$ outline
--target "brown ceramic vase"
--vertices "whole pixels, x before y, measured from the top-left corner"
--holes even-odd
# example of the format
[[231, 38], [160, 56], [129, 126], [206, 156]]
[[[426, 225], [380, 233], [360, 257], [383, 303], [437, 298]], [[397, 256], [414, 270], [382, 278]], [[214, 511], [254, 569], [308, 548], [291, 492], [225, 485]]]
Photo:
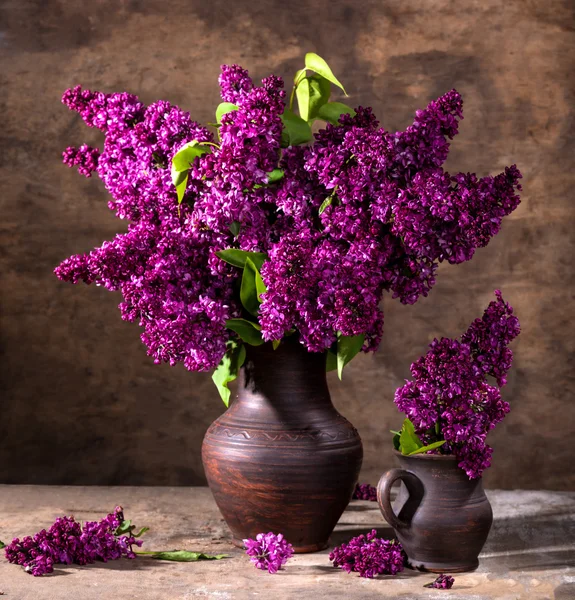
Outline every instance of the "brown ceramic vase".
[[[400, 468], [392, 469], [383, 475], [378, 485], [378, 502], [384, 517], [393, 528], [408, 557], [408, 564], [412, 569], [442, 573], [453, 573], [475, 570], [478, 565], [478, 556], [486, 541], [493, 521], [491, 506], [485, 494], [481, 479], [470, 480], [464, 471], [457, 466], [457, 458], [450, 455], [424, 455], [405, 456], [395, 451]], [[392, 508], [390, 495], [391, 487], [396, 480], [401, 480], [401, 488]]]
[[257, 347], [247, 346], [246, 360], [240, 372], [238, 394], [228, 410], [209, 427], [202, 446], [202, 458], [208, 482], [217, 504], [233, 535], [233, 543], [241, 548], [243, 538], [252, 538], [262, 532], [282, 533], [298, 552], [313, 552], [325, 548], [331, 533], [351, 498], [360, 470], [363, 452], [361, 440], [356, 430], [332, 405], [326, 379], [326, 354], [307, 352], [293, 337], [286, 338], [274, 352], [270, 342]]

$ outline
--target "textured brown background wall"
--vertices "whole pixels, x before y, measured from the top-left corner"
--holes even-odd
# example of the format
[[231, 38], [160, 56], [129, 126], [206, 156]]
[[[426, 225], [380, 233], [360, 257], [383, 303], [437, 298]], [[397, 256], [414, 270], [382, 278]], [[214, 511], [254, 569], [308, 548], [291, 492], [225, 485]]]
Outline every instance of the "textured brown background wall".
[[313, 2], [274, 0], [176, 0], [4, 0], [0, 5], [0, 117], [1, 345], [0, 482], [87, 484], [198, 484], [204, 482], [199, 450], [205, 428], [224, 409], [208, 375], [153, 364], [140, 343], [138, 327], [122, 322], [116, 307], [120, 297], [98, 288], [75, 287], [56, 281], [51, 269], [69, 254], [86, 251], [112, 237], [123, 226], [106, 207], [107, 196], [99, 179], [84, 179], [59, 163], [62, 148], [86, 142], [97, 146], [101, 138], [59, 103], [62, 91], [77, 83], [102, 91], [132, 91], [148, 103], [162, 97], [185, 108], [199, 121], [211, 121], [218, 101], [217, 78], [220, 62], [239, 62], [260, 78], [271, 71], [289, 78], [301, 65], [306, 50], [325, 56], [350, 93], [349, 104], [372, 105], [387, 129], [405, 128], [415, 110], [454, 86], [465, 96], [464, 119], [447, 165], [449, 169], [494, 174], [515, 161], [524, 173], [523, 202], [491, 244], [466, 265], [440, 267], [438, 283], [429, 297], [410, 308], [386, 298], [386, 333], [379, 353], [355, 359], [341, 383], [331, 378], [335, 404], [359, 429], [365, 444], [364, 480], [374, 482], [391, 463], [389, 428], [401, 420], [391, 400], [411, 365], [434, 336], [456, 336], [484, 307], [499, 286], [522, 320], [523, 333], [514, 345], [517, 358], [504, 394], [512, 405], [512, 412], [491, 436], [496, 458], [485, 479], [490, 487], [574, 489], [575, 423], [573, 400], [573, 313], [575, 25], [573, 0], [320, 0]]

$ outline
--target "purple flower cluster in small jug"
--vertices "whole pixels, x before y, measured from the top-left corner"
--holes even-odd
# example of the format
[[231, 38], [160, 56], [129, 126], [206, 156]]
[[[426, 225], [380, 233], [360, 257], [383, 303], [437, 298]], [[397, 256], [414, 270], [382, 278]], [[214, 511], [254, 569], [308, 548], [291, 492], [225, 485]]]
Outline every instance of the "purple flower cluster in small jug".
[[[223, 100], [235, 107], [220, 118], [217, 138], [178, 107], [162, 100], [147, 106], [129, 93], [104, 94], [75, 87], [64, 94], [63, 103], [79, 114], [88, 126], [99, 128], [106, 135], [102, 152], [85, 145], [65, 150], [64, 162], [88, 176], [96, 170], [112, 197], [108, 206], [129, 223], [128, 230], [89, 253], [70, 257], [55, 270], [62, 281], [93, 283], [122, 293], [121, 313], [124, 320], [140, 322], [142, 339], [156, 362], [183, 363], [189, 370], [204, 371], [216, 368], [237, 334], [228, 327], [229, 320], [246, 316], [236, 290], [241, 271], [215, 254], [230, 249], [264, 254], [261, 277], [265, 292], [259, 293], [255, 329], [263, 341], [277, 341], [295, 332], [308, 351], [321, 352], [333, 346], [340, 337], [359, 336], [364, 353], [378, 348], [383, 329], [383, 314], [379, 305], [385, 291], [409, 305], [430, 292], [439, 262], [460, 263], [468, 260], [499, 231], [502, 219], [518, 206], [521, 174], [514, 165], [498, 175], [479, 178], [470, 173], [449, 174], [442, 167], [462, 115], [462, 98], [454, 89], [416, 113], [414, 123], [403, 132], [391, 133], [382, 128], [370, 108], [358, 107], [318, 131], [309, 145], [285, 140], [287, 115], [309, 125], [284, 106], [283, 80], [271, 75], [256, 87], [244, 68], [224, 65], [219, 80]], [[192, 141], [204, 150], [190, 164], [180, 205], [170, 169], [175, 154]], [[310, 84], [321, 80], [316, 75], [308, 77]]]
[[257, 568], [262, 570], [266, 570], [271, 574], [276, 574], [294, 553], [293, 547], [290, 543], [286, 541], [282, 534], [275, 534], [270, 532], [266, 534], [263, 533], [257, 534], [256, 539], [245, 539], [243, 540], [247, 555]]
[[329, 558], [335, 567], [339, 567], [348, 573], [358, 572], [361, 577], [372, 578], [379, 574], [395, 575], [404, 569], [404, 562], [402, 546], [397, 540], [388, 540], [377, 537], [377, 531], [373, 530], [366, 535], [362, 534], [337, 547], [330, 553]]
[[132, 559], [136, 557], [132, 546], [142, 546], [142, 541], [136, 539], [129, 529], [128, 535], [118, 535], [118, 530], [124, 522], [124, 515], [121, 507], [116, 507], [115, 511], [98, 522], [86, 522], [82, 525], [75, 521], [74, 517], [59, 517], [48, 530], [43, 529], [32, 537], [28, 536], [21, 540], [17, 538], [5, 547], [5, 556], [10, 563], [21, 565], [29, 573], [36, 576], [52, 573], [55, 564], [73, 564], [84, 565], [91, 564], [99, 560], [106, 562], [124, 557]]
[[499, 388], [487, 383], [487, 376], [492, 376], [500, 387], [506, 384], [506, 374], [511, 366], [513, 354], [508, 345], [520, 332], [520, 324], [510, 305], [504, 301], [500, 291], [495, 290], [496, 300], [491, 302], [481, 318], [475, 320], [459, 340], [446, 338], [434, 339], [428, 352], [411, 365], [412, 380], [396, 390], [395, 403], [413, 424], [416, 433], [424, 444], [440, 443], [437, 440], [445, 440], [444, 444], [432, 452], [457, 455], [460, 466], [470, 478], [478, 478], [491, 463], [492, 448], [486, 444], [486, 436], [509, 412], [509, 403], [502, 399]]

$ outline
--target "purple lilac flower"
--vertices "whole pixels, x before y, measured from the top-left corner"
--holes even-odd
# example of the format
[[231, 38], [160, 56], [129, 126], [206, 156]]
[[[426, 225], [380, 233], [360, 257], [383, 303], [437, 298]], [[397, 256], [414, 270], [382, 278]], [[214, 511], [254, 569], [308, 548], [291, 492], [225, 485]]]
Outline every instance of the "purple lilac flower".
[[243, 541], [246, 549], [246, 553], [258, 569], [266, 570], [271, 574], [277, 573], [287, 561], [294, 553], [293, 546], [285, 540], [282, 534], [275, 534], [271, 532], [265, 534], [263, 533], [257, 534], [256, 539], [244, 539]]
[[387, 540], [377, 537], [377, 531], [373, 530], [366, 535], [362, 534], [337, 547], [330, 553], [329, 558], [335, 567], [340, 567], [347, 572], [358, 572], [361, 577], [372, 578], [379, 574], [385, 574], [394, 575], [403, 570], [404, 562], [402, 546], [397, 540]]
[[115, 511], [98, 522], [85, 522], [83, 526], [71, 517], [61, 517], [47, 530], [42, 530], [32, 537], [28, 536], [22, 539], [16, 538], [4, 549], [8, 562], [23, 566], [25, 571], [37, 577], [53, 572], [54, 564], [77, 564], [82, 565], [91, 564], [98, 560], [105, 562], [123, 557], [136, 558], [132, 546], [142, 546], [142, 540], [137, 540], [131, 535], [115, 535], [116, 531], [124, 521], [123, 509], [117, 506]]
[[[268, 291], [263, 294], [258, 318], [264, 340], [277, 340], [294, 328], [307, 351], [324, 352], [339, 335], [365, 335], [364, 352], [376, 351], [383, 333], [384, 316], [380, 306], [384, 291], [410, 305], [429, 293], [435, 283], [438, 264], [444, 261], [455, 264], [468, 260], [499, 231], [502, 219], [517, 207], [520, 173], [514, 165], [495, 177], [448, 173], [442, 168], [462, 115], [462, 98], [454, 89], [416, 113], [414, 121], [404, 132], [390, 133], [380, 126], [370, 107], [357, 107], [355, 116], [342, 115], [337, 125], [328, 124], [316, 133], [311, 145], [281, 148], [285, 94], [282, 79], [271, 75], [255, 86], [247, 71], [238, 65], [223, 66], [219, 80], [222, 99], [239, 107], [221, 117], [217, 144], [212, 134], [181, 109], [163, 100], [146, 106], [135, 96], [127, 93], [109, 94], [75, 87], [65, 92], [62, 102], [80, 115], [88, 126], [100, 129], [105, 137], [101, 152], [85, 145], [65, 150], [64, 162], [87, 176], [96, 171], [111, 195], [108, 207], [129, 223], [128, 230], [89, 253], [68, 258], [54, 271], [62, 281], [92, 283], [122, 293], [121, 318], [140, 324], [142, 340], [155, 362], [183, 363], [189, 370], [212, 370], [220, 361], [233, 334], [225, 325], [227, 319], [242, 316], [235, 288], [241, 271], [218, 258], [216, 252], [230, 247], [269, 255], [260, 272]], [[179, 206], [170, 173], [171, 160], [183, 145], [193, 140], [209, 144], [210, 151], [192, 163], [183, 201]], [[505, 370], [505, 349], [485, 350], [491, 333], [477, 326], [471, 332], [484, 369], [500, 378], [494, 360]], [[281, 168], [284, 178], [268, 186], [268, 172]]]
[[443, 439], [447, 442], [440, 448], [440, 452], [457, 454], [459, 465], [470, 478], [478, 478], [491, 463], [492, 448], [486, 444], [486, 435], [509, 413], [509, 404], [502, 399], [498, 388], [487, 383], [486, 375], [493, 376], [499, 386], [505, 385], [507, 372], [511, 366], [513, 353], [507, 346], [520, 332], [519, 321], [513, 314], [512, 306], [504, 302], [500, 290], [495, 290], [496, 300], [491, 302], [480, 319], [475, 320], [460, 340], [444, 338], [432, 342], [426, 355], [420, 358], [411, 365], [412, 380], [396, 390], [395, 401], [397, 406], [412, 422], [418, 435], [426, 444]]
[[353, 499], [366, 500], [373, 501], [377, 501], [377, 489], [369, 484], [361, 484], [357, 483], [354, 492]]
[[428, 584], [423, 586], [429, 588], [442, 589], [451, 589], [454, 583], [454, 578], [448, 575], [441, 574], [434, 581]]

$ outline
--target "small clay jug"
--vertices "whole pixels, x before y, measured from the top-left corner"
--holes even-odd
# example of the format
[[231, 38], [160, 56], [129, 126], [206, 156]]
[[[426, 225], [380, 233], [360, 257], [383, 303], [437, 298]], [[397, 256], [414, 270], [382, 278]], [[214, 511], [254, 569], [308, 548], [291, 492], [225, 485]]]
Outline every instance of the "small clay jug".
[[[379, 506], [384, 517], [393, 528], [408, 557], [408, 565], [413, 569], [438, 573], [452, 573], [470, 571], [478, 567], [478, 557], [487, 539], [493, 520], [491, 506], [485, 494], [481, 478], [470, 480], [466, 474], [458, 465], [458, 459], [452, 455], [422, 455], [406, 456], [394, 451], [400, 467], [387, 471], [380, 479], [377, 490]], [[397, 480], [401, 480], [400, 490], [392, 508], [390, 495], [392, 486]]]
[[227, 411], [212, 424], [205, 435], [202, 450], [203, 463], [208, 482], [217, 504], [232, 533], [234, 544], [242, 548], [244, 538], [254, 538], [259, 533], [281, 533], [297, 552], [319, 551], [326, 547], [331, 533], [350, 500], [361, 468], [363, 450], [358, 431], [333, 407], [326, 379], [326, 353], [308, 353], [294, 336], [289, 336], [274, 350], [271, 343], [246, 347], [246, 358], [239, 377], [237, 396]]

